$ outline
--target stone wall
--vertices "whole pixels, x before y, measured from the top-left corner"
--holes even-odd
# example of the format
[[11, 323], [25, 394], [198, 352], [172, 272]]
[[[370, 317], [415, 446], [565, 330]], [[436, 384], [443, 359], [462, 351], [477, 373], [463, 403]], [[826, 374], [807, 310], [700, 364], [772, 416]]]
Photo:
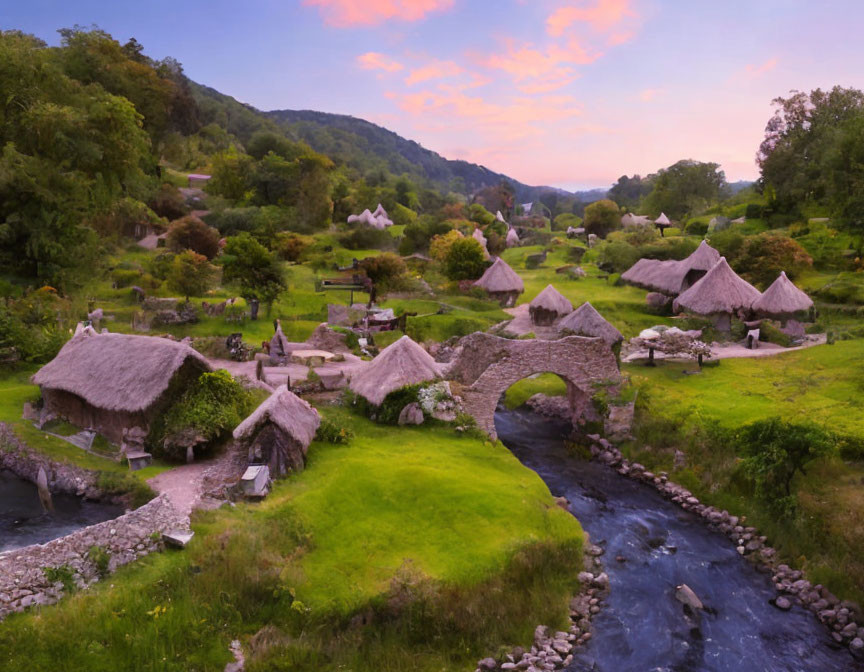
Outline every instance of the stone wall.
[[579, 418], [594, 392], [593, 385], [598, 382], [619, 381], [620, 375], [615, 357], [610, 347], [600, 339], [574, 336], [554, 341], [512, 340], [478, 332], [465, 337], [459, 343], [458, 352], [443, 375], [461, 386], [458, 393], [462, 397], [464, 410], [474, 417], [479, 427], [495, 439], [494, 411], [502, 394], [514, 383], [536, 373], [550, 372], [558, 375], [567, 383], [568, 397], [574, 420]]
[[94, 499], [101, 499], [103, 494], [97, 486], [98, 475], [94, 472], [74, 465], [56, 461], [30, 448], [17, 437], [11, 427], [4, 423], [0, 423], [0, 468], [13, 472], [21, 478], [36, 483], [38, 471], [42, 467], [46, 472], [50, 492], [62, 492]]
[[0, 554], [0, 619], [13, 612], [20, 611], [37, 604], [51, 604], [59, 600], [63, 593], [63, 584], [49, 582], [43, 569], [65, 567], [71, 572], [77, 585], [82, 589], [101, 578], [99, 570], [90, 553], [90, 548], [97, 547], [108, 554], [108, 572], [162, 548], [161, 532], [177, 528], [188, 529], [189, 520], [176, 512], [167, 496], [163, 494], [139, 508], [114, 519], [83, 528], [65, 536], [40, 545], [33, 545]]

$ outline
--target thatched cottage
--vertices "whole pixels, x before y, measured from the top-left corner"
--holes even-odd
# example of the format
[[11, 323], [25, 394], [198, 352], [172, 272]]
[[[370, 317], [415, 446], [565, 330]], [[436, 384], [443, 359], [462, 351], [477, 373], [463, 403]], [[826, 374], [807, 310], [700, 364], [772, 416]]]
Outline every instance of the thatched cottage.
[[622, 280], [646, 289], [664, 293], [670, 295], [677, 295], [691, 287], [712, 268], [717, 264], [721, 257], [718, 252], [703, 240], [694, 252], [683, 260], [672, 260], [640, 259], [629, 269], [621, 275]]
[[429, 381], [440, 377], [440, 367], [431, 356], [418, 344], [406, 335], [382, 350], [366, 367], [352, 378], [349, 386], [350, 390], [366, 399], [374, 405], [379, 406], [388, 394], [403, 387]]
[[490, 257], [487, 244], [488, 243], [487, 239], [483, 233], [480, 228], [475, 228], [472, 233], [472, 237], [479, 243], [482, 248], [484, 257], [485, 259], [489, 259]]
[[623, 335], [596, 310], [589, 302], [585, 302], [578, 308], [563, 318], [558, 325], [558, 332], [563, 334], [570, 333], [582, 336], [602, 338], [612, 348], [623, 341]]
[[731, 316], [748, 311], [761, 295], [757, 289], [737, 275], [727, 262], [725, 257], [721, 257], [719, 262], [703, 277], [690, 288], [681, 294], [673, 303], [673, 308], [676, 312], [683, 310], [712, 318], [717, 328], [728, 332], [731, 326]]
[[268, 466], [271, 475], [276, 476], [284, 475], [290, 471], [299, 471], [304, 468], [306, 454], [320, 423], [320, 417], [316, 409], [282, 385], [235, 429], [233, 435], [237, 442], [248, 449], [248, 457], [250, 464], [263, 464]]
[[518, 246], [520, 242], [520, 238], [514, 227], [510, 227], [506, 235], [505, 242], [507, 248]]
[[91, 428], [118, 445], [122, 442], [124, 430], [139, 426], [147, 433], [152, 422], [170, 404], [170, 398], [211, 368], [204, 357], [186, 344], [162, 338], [135, 335], [82, 333], [65, 344], [56, 357], [33, 376], [33, 382], [40, 386], [45, 409], [81, 428]]
[[502, 306], [509, 307], [513, 306], [519, 294], [524, 293], [524, 284], [520, 276], [502, 259], [498, 256], [493, 263], [473, 285], [486, 290], [490, 297], [498, 301]]
[[790, 319], [795, 316], [808, 311], [813, 306], [813, 302], [807, 294], [801, 290], [786, 276], [785, 271], [781, 271], [778, 277], [759, 298], [754, 301], [752, 305], [753, 311], [760, 315], [777, 319]]
[[551, 325], [558, 319], [568, 314], [573, 311], [572, 303], [550, 284], [539, 293], [529, 304], [529, 311], [532, 323], [539, 326], [547, 326]]

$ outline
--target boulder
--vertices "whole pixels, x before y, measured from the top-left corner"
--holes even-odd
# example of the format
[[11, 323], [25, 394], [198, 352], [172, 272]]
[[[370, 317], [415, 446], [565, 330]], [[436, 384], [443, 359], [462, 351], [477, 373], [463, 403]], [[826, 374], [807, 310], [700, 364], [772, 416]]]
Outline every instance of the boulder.
[[658, 292], [651, 292], [646, 295], [645, 299], [647, 305], [653, 308], [658, 309], [663, 307], [671, 301], [671, 297]]
[[398, 425], [421, 425], [424, 421], [424, 414], [418, 403], [412, 402], [404, 407], [400, 413], [398, 420]]
[[677, 585], [675, 595], [676, 599], [687, 607], [690, 607], [694, 612], [699, 611], [704, 609], [704, 605], [692, 589], [685, 584], [682, 584], [678, 586]]
[[791, 601], [787, 598], [782, 596], [777, 598], [774, 602], [774, 606], [780, 609], [785, 611], [791, 609], [792, 605]]

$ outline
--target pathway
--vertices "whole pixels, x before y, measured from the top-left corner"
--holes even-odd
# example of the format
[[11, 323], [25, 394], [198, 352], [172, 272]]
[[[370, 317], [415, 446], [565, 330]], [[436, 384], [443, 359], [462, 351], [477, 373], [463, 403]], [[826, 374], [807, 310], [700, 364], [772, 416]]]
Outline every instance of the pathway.
[[167, 494], [174, 508], [183, 515], [189, 516], [201, 501], [203, 490], [202, 486], [206, 470], [214, 464], [215, 460], [206, 460], [180, 466], [161, 473], [147, 481], [151, 488], [159, 494]]
[[[716, 360], [736, 358], [757, 358], [768, 357], [790, 352], [802, 350], [816, 346], [825, 344], [827, 340], [824, 334], [807, 336], [805, 341], [802, 345], [793, 347], [785, 347], [771, 343], [760, 342], [757, 349], [749, 349], [742, 343], [721, 344], [711, 343], [711, 359]], [[638, 349], [621, 358], [623, 362], [630, 363], [648, 359], [648, 351], [644, 349]], [[693, 361], [691, 357], [667, 356], [663, 353], [655, 352], [655, 360]]]

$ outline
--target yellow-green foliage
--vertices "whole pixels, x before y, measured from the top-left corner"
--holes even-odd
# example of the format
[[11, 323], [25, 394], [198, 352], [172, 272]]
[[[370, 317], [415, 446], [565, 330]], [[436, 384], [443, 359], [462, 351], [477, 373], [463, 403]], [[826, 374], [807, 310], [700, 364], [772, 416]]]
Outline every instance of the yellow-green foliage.
[[510, 410], [519, 407], [535, 394], [541, 393], [550, 396], [563, 396], [567, 393], [565, 381], [554, 373], [544, 373], [534, 377], [526, 378], [512, 385], [505, 393], [505, 404]]

